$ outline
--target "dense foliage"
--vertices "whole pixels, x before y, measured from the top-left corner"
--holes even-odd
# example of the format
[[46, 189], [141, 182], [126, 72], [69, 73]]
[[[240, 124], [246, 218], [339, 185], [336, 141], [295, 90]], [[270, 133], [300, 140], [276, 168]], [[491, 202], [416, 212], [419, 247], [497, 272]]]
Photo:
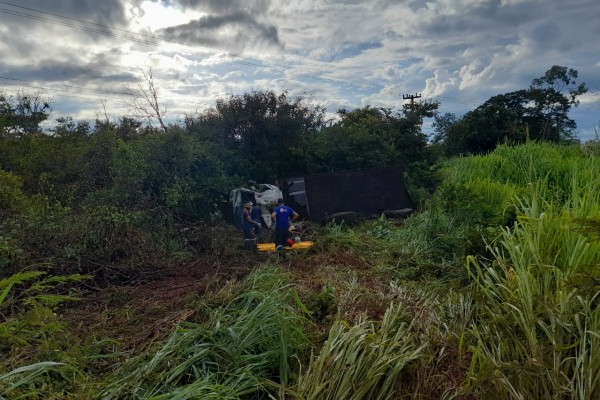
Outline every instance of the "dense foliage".
[[508, 142], [514, 144], [523, 143], [529, 140], [545, 141], [557, 143], [572, 141], [575, 137], [576, 122], [568, 117], [571, 107], [579, 105], [577, 97], [588, 91], [584, 83], [577, 83], [578, 74], [576, 70], [554, 65], [542, 77], [534, 79], [529, 88], [494, 96], [472, 111], [459, 118], [451, 114], [436, 117], [436, 141], [442, 144], [447, 155], [472, 154], [485, 154], [492, 150], [499, 144]]
[[[56, 273], [91, 272], [99, 283], [127, 279], [164, 262], [175, 252], [187, 251], [191, 241], [200, 249], [209, 248], [208, 238], [187, 237], [200, 224], [207, 224], [229, 211], [226, 202], [229, 191], [249, 180], [271, 182], [280, 177], [317, 172], [390, 165], [401, 165], [414, 183], [423, 182], [422, 187], [430, 185], [433, 159], [428, 152], [426, 138], [420, 131], [421, 121], [418, 112], [392, 114], [391, 110], [368, 108], [342, 113], [339, 121], [329, 125], [324, 122], [323, 110], [302, 100], [271, 92], [256, 92], [219, 100], [214, 108], [198, 114], [187, 116], [183, 124], [156, 130], [126, 116], [115, 123], [97, 120], [94, 125], [62, 118], [50, 134], [43, 134], [37, 129], [16, 131], [12, 127], [4, 126], [4, 136], [0, 141], [0, 178], [4, 183], [2, 192], [3, 216], [1, 221], [3, 250], [0, 258], [5, 276], [33, 263], [43, 263], [46, 270]], [[431, 115], [436, 105], [423, 108]]]

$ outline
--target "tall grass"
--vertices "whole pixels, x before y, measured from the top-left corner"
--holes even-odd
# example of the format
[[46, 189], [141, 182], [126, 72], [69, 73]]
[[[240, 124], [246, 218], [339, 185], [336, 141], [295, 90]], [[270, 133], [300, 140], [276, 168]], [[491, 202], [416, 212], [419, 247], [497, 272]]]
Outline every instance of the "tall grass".
[[521, 188], [525, 188], [542, 180], [546, 180], [549, 191], [545, 193], [553, 198], [548, 200], [559, 200], [563, 201], [571, 194], [572, 174], [575, 172], [582, 183], [593, 181], [600, 171], [599, 161], [593, 157], [585, 157], [580, 148], [576, 146], [567, 146], [544, 143], [531, 142], [517, 147], [500, 146], [489, 155], [454, 159], [448, 162], [443, 170], [445, 181], [460, 183], [471, 182], [479, 180], [489, 180], [503, 184], [511, 184]]
[[399, 256], [397, 262], [401, 263], [407, 259], [432, 263], [454, 262], [456, 255], [462, 255], [465, 248], [466, 234], [464, 227], [449, 213], [438, 207], [430, 207], [422, 212], [407, 219], [402, 228], [393, 230], [387, 238], [388, 245], [391, 245]]
[[126, 366], [117, 374], [122, 377], [104, 391], [104, 399], [143, 399], [236, 398], [253, 393], [268, 393], [275, 388], [285, 388], [292, 379], [293, 369], [290, 362], [309, 343], [302, 330], [305, 321], [303, 313], [304, 307], [293, 290], [286, 285], [280, 273], [274, 270], [260, 270], [249, 277], [247, 290], [235, 298], [230, 304], [214, 312], [207, 324], [182, 324], [170, 337], [167, 342], [150, 357], [143, 357]]
[[405, 369], [412, 361], [418, 358], [423, 348], [418, 346], [410, 324], [406, 323], [403, 308], [392, 304], [387, 310], [381, 323], [370, 322], [363, 318], [351, 327], [343, 321], [336, 321], [330, 331], [329, 336], [318, 356], [312, 359], [306, 371], [299, 376], [296, 398], [306, 400], [324, 400], [397, 399], [402, 386]]
[[[47, 373], [53, 369], [60, 367], [65, 364], [54, 362], [41, 362], [17, 368], [7, 373], [0, 375], [0, 400], [12, 399], [39, 398], [43, 397], [42, 393], [36, 389], [37, 379], [40, 376]], [[26, 388], [25, 393], [22, 391], [18, 393], [20, 388]]]
[[585, 230], [585, 222], [600, 216], [600, 178], [585, 177], [586, 183], [582, 185], [578, 173], [572, 173], [568, 197], [563, 204], [551, 201], [543, 182], [531, 186], [531, 193], [517, 200], [518, 221], [513, 228], [504, 228], [500, 239], [489, 248], [494, 260], [490, 263], [469, 258], [467, 264], [475, 286], [475, 295], [478, 300], [478, 320], [471, 328], [475, 341], [469, 379], [466, 386], [470, 392], [486, 398], [537, 399], [560, 399], [564, 398], [595, 399], [600, 398], [600, 311], [598, 307], [600, 292], [600, 242]]

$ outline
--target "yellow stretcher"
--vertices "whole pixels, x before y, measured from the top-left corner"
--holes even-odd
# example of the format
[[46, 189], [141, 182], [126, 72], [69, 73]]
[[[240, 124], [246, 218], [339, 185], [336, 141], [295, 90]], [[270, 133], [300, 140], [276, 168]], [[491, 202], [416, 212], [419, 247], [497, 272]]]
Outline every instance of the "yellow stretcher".
[[[284, 248], [287, 250], [294, 250], [307, 249], [313, 246], [313, 242], [311, 241], [302, 241], [298, 243], [294, 243], [292, 246], [288, 246]], [[258, 243], [257, 247], [260, 252], [274, 252], [276, 248], [275, 243]]]

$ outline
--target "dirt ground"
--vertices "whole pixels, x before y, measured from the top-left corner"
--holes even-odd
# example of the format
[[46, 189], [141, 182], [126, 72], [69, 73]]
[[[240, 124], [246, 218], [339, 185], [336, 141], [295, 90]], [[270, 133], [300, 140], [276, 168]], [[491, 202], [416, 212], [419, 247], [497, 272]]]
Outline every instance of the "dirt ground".
[[[201, 322], [207, 315], [199, 315], [198, 306], [206, 295], [217, 291], [229, 283], [241, 281], [259, 264], [276, 265], [289, 274], [289, 278], [303, 300], [308, 302], [330, 285], [337, 286], [339, 295], [350, 282], [363, 293], [348, 313], [367, 312], [372, 318], [381, 318], [386, 307], [375, 297], [369, 294], [384, 291], [388, 281], [374, 276], [369, 264], [350, 253], [327, 255], [311, 251], [292, 252], [284, 259], [274, 254], [255, 254], [242, 251], [231, 251], [220, 254], [213, 254], [200, 257], [184, 265], [170, 266], [132, 284], [120, 286], [110, 286], [89, 292], [62, 314], [68, 320], [69, 330], [83, 342], [109, 340], [117, 342], [116, 348], [130, 357], [143, 351], [158, 340], [165, 338], [178, 323], [186, 321]], [[346, 290], [355, 290], [349, 286]]]
[[253, 263], [226, 263], [216, 262], [214, 257], [200, 257], [188, 264], [172, 266], [159, 271], [150, 278], [139, 280], [135, 284], [120, 286], [110, 286], [90, 291], [83, 296], [81, 300], [64, 311], [71, 331], [79, 338], [100, 340], [107, 338], [118, 341], [123, 350], [134, 353], [140, 352], [158, 339], [166, 336], [176, 324], [188, 320], [196, 310], [193, 308], [194, 300], [202, 297], [205, 293], [223, 285], [229, 280], [240, 280], [251, 271]]

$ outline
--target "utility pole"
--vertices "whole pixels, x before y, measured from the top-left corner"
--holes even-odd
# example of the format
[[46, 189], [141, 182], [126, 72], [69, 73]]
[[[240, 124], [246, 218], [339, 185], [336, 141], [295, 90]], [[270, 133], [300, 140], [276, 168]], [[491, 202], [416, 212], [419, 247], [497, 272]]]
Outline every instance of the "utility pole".
[[422, 95], [417, 93], [416, 92], [413, 96], [412, 94], [403, 95], [403, 99], [406, 100], [406, 99], [410, 99], [410, 109], [413, 110], [414, 108], [414, 99], [417, 99], [422, 97]]
[[[405, 115], [408, 117], [409, 116], [413, 116], [415, 113], [415, 107], [414, 100], [420, 98], [421, 98], [421, 94], [416, 93], [413, 95], [411, 94], [403, 95], [403, 99], [405, 100], [410, 99], [410, 104], [404, 104], [403, 107], [405, 111]], [[422, 125], [423, 121], [422, 117], [418, 116], [419, 125]]]

